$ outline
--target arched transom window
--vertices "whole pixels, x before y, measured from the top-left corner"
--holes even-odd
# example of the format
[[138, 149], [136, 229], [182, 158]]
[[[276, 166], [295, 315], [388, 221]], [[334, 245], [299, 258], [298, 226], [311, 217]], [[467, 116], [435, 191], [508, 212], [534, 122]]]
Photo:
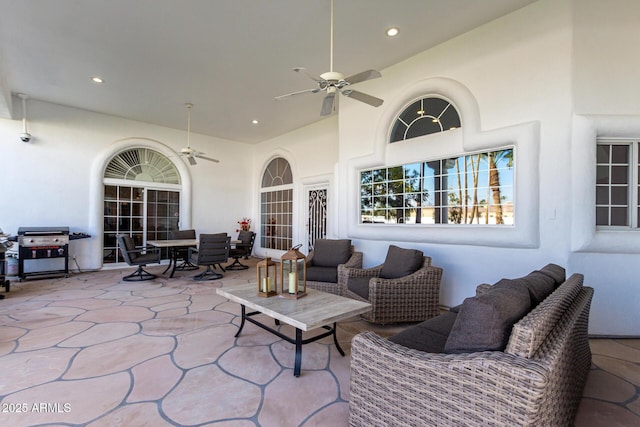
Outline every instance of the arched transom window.
[[425, 135], [446, 131], [461, 127], [460, 117], [456, 109], [451, 103], [444, 99], [436, 97], [425, 97], [414, 102], [402, 111], [394, 123], [390, 137], [390, 143], [396, 142]]

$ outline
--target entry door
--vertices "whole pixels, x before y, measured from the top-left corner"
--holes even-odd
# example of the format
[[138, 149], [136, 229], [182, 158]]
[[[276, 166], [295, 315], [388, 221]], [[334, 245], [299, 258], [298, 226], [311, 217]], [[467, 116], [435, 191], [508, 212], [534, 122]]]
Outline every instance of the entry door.
[[321, 187], [309, 188], [307, 192], [308, 207], [307, 214], [307, 239], [306, 243], [308, 251], [312, 250], [316, 239], [325, 238], [327, 235], [327, 197], [328, 189], [326, 185]]

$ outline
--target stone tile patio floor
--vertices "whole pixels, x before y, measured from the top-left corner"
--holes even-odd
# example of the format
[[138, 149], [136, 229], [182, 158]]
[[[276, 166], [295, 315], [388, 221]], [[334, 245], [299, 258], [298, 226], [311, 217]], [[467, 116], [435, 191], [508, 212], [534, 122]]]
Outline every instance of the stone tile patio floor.
[[[162, 276], [147, 282], [125, 282], [120, 280], [130, 269], [73, 274], [69, 277], [12, 282], [11, 290], [0, 303], [0, 425], [13, 427], [43, 425], [129, 426], [212, 425], [230, 427], [269, 426], [347, 426], [348, 420], [350, 340], [359, 331], [371, 329], [386, 337], [402, 329], [403, 325], [379, 327], [355, 318], [338, 325], [338, 337], [348, 356], [340, 357], [330, 337], [303, 347], [302, 376], [293, 377], [293, 346], [249, 323], [241, 336], [234, 338], [239, 322], [240, 307], [216, 295], [214, 288], [252, 282], [256, 269], [227, 272], [222, 280], [195, 283], [191, 278], [195, 272], [178, 272], [173, 279]], [[576, 421], [576, 426], [640, 426], [640, 339], [592, 339], [593, 364]], [[155, 266], [148, 269], [159, 275], [165, 266]], [[281, 329], [291, 336], [293, 329], [284, 324]], [[257, 260], [248, 260], [253, 268]]]

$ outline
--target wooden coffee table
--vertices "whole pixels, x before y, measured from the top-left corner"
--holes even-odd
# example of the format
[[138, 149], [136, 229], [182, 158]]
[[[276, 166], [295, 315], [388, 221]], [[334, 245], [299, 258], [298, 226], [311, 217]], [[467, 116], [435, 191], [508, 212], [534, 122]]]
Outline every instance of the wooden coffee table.
[[[297, 300], [288, 299], [279, 296], [267, 297], [261, 297], [257, 295], [257, 286], [253, 284], [216, 289], [218, 294], [241, 305], [242, 316], [240, 327], [235, 336], [240, 336], [246, 320], [295, 345], [295, 357], [294, 376], [299, 377], [301, 368], [302, 354], [302, 345], [313, 342], [328, 336], [332, 335], [337, 349], [343, 357], [345, 354], [338, 342], [336, 334], [336, 322], [367, 312], [371, 310], [371, 304], [307, 288], [307, 295]], [[295, 338], [291, 338], [251, 317], [261, 313], [267, 315], [275, 319], [276, 323], [283, 322], [296, 328]], [[302, 339], [302, 332], [311, 330], [321, 328], [328, 330], [324, 333], [306, 339]], [[255, 311], [247, 312], [247, 307]]]

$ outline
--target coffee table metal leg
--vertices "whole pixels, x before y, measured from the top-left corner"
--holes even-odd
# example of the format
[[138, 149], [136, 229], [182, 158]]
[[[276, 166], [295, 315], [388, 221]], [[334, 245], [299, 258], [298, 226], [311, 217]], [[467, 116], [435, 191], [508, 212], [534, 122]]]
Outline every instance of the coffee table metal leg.
[[168, 272], [170, 268], [175, 265], [173, 259], [173, 251], [171, 247], [169, 250], [171, 253], [169, 257], [169, 263], [165, 270], [164, 270], [162, 274], [166, 274], [167, 270]]
[[240, 334], [244, 326], [246, 317], [246, 309], [245, 305], [241, 305], [241, 323], [239, 329], [235, 335], [234, 336], [234, 337], [238, 337]]
[[339, 344], [337, 338], [337, 332], [336, 334], [337, 325], [335, 322], [333, 325], [333, 337], [335, 345], [341, 356], [345, 356], [345, 354], [343, 350]]
[[299, 378], [301, 369], [302, 351], [302, 330], [296, 327], [295, 351], [295, 355], [294, 376]]
[[173, 267], [170, 275], [168, 276], [171, 278], [173, 278], [176, 268], [178, 260], [178, 252], [177, 248], [172, 248], [173, 257], [172, 255], [173, 261]]

